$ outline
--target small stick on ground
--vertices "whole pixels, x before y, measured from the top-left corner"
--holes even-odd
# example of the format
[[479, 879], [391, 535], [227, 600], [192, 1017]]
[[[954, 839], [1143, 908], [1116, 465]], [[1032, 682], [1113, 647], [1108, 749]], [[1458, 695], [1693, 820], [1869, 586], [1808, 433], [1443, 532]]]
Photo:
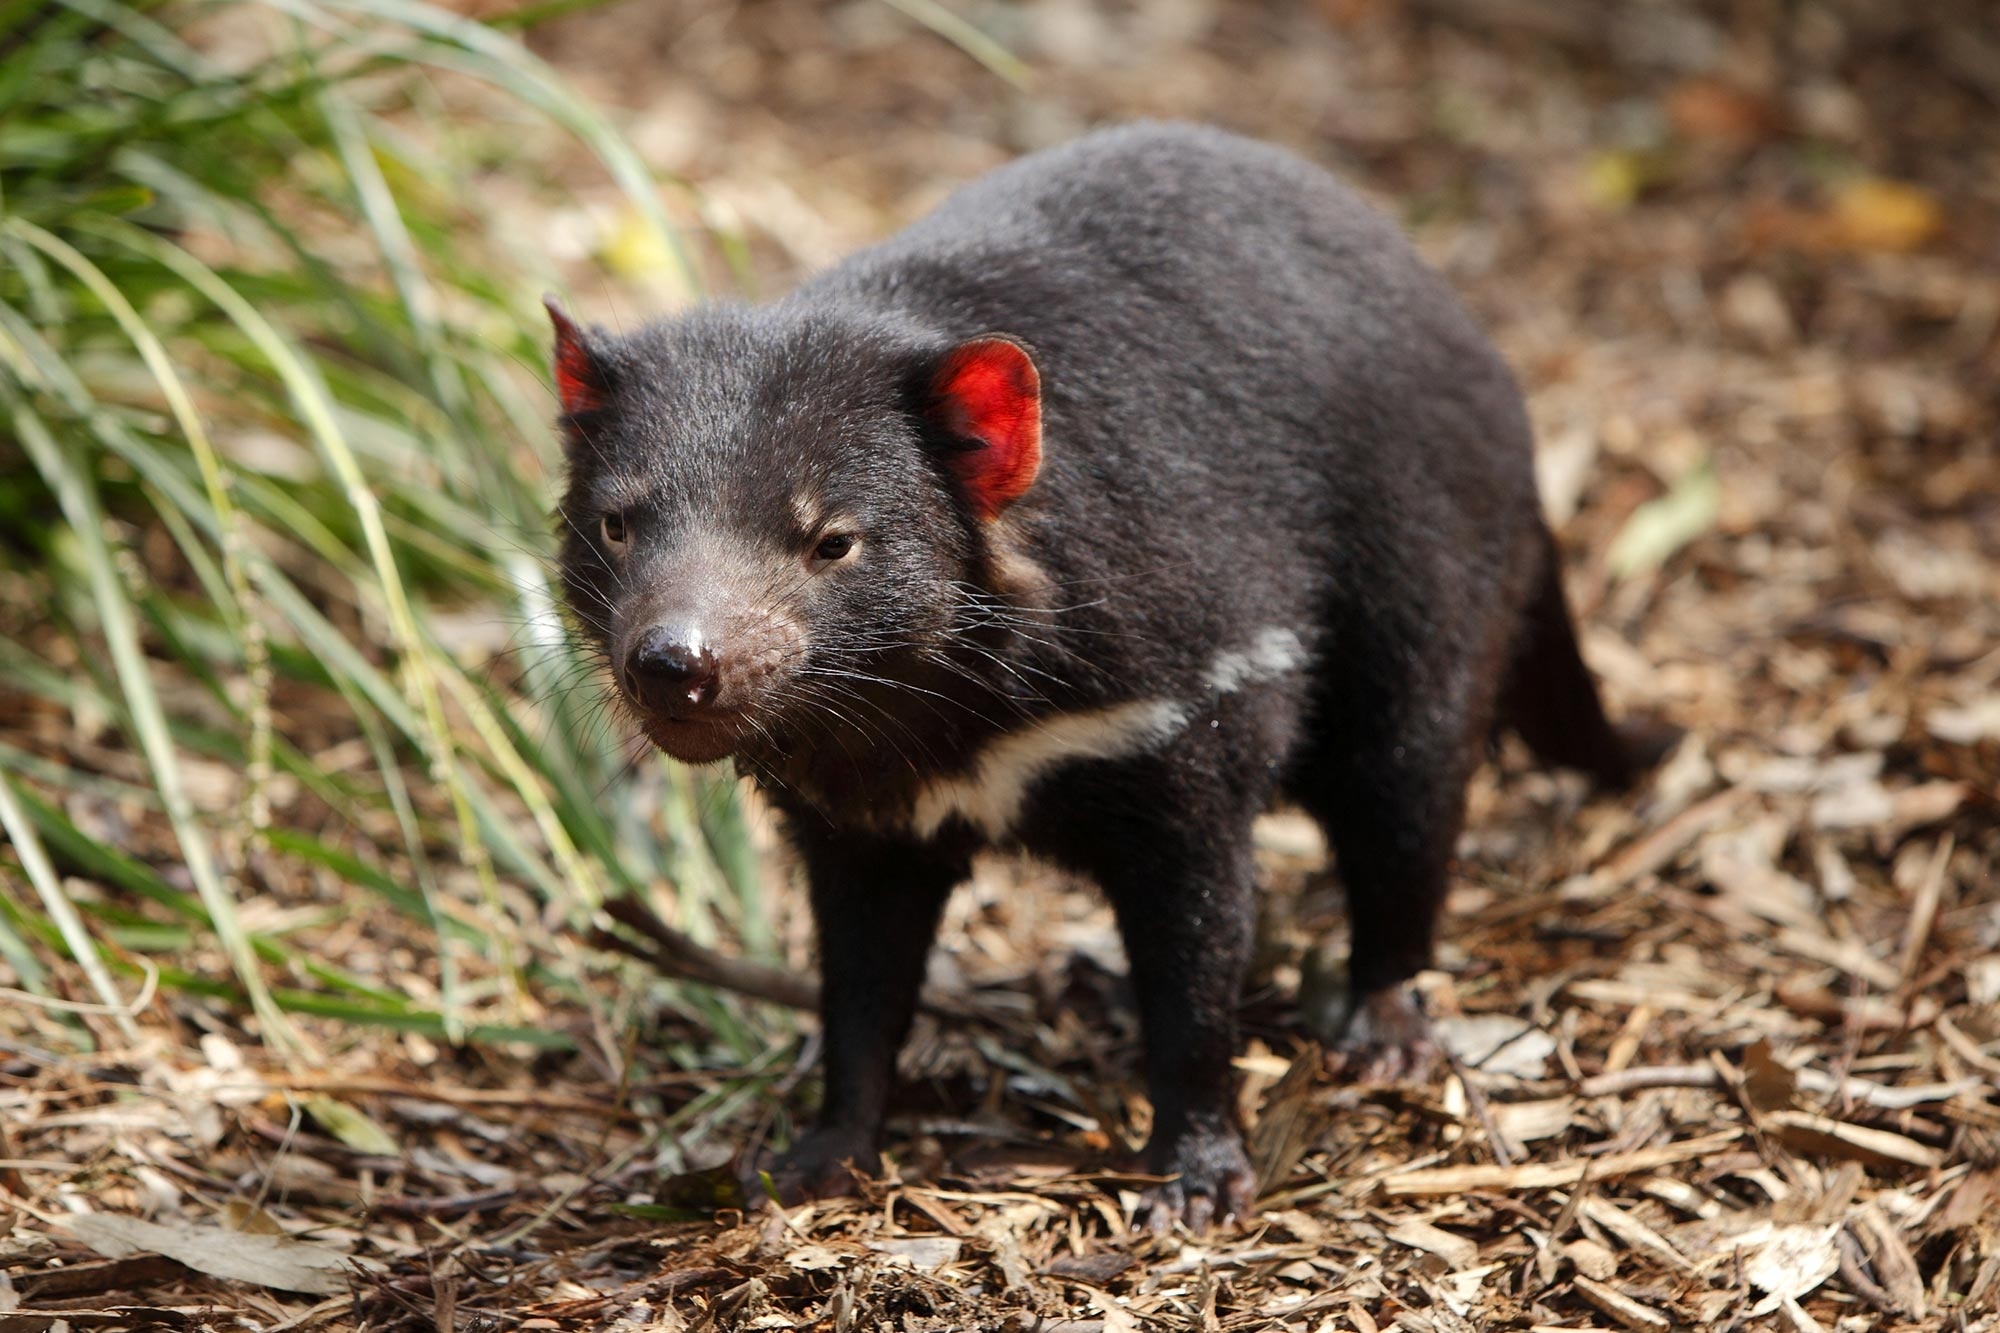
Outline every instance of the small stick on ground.
[[666, 975], [723, 988], [793, 1008], [811, 1010], [817, 1007], [818, 986], [789, 972], [761, 964], [728, 957], [707, 949], [665, 923], [636, 896], [609, 899], [604, 905], [606, 915], [643, 938], [637, 941], [600, 927], [592, 930], [589, 941], [596, 947], [621, 952], [647, 963]]
[[[668, 976], [725, 989], [795, 1009], [814, 1011], [818, 1006], [818, 985], [785, 970], [724, 955], [701, 945], [664, 922], [638, 897], [627, 896], [606, 901], [604, 911], [616, 922], [644, 938], [636, 939], [597, 926], [587, 937], [591, 946], [636, 958]], [[979, 1020], [1004, 1026], [1004, 1019], [981, 1011], [961, 996], [927, 993], [919, 999], [918, 1009], [933, 1016], [956, 1020]]]
[[1465, 1064], [1449, 1046], [1440, 1042], [1446, 1061], [1464, 1091], [1469, 1106], [1483, 1130], [1494, 1159], [1501, 1167], [1513, 1166], [1518, 1156], [1494, 1118], [1484, 1094], [1474, 1083]]

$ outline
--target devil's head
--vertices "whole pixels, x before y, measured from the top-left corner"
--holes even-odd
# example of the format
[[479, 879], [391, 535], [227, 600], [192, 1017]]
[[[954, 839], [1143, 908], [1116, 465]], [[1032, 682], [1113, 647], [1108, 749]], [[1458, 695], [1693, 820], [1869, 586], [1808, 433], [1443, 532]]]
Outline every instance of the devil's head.
[[1040, 384], [1035, 365], [1022, 345], [999, 334], [954, 342], [868, 317], [789, 308], [714, 307], [622, 337], [578, 328], [550, 301], [570, 484], [560, 510], [563, 574], [572, 615], [605, 656], [620, 695], [660, 749], [693, 763], [794, 740], [804, 719], [838, 718], [859, 683], [895, 678], [948, 645], [967, 589], [990, 558], [996, 525], [1033, 482], [1040, 460]]

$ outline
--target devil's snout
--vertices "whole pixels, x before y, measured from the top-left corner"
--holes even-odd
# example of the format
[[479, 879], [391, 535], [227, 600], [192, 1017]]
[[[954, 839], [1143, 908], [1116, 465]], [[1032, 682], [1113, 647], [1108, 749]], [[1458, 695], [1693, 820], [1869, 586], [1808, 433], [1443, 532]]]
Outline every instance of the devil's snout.
[[644, 708], [678, 718], [692, 718], [712, 710], [721, 688], [721, 666], [715, 651], [697, 635], [684, 628], [656, 625], [635, 635], [623, 663], [624, 685], [634, 700]]

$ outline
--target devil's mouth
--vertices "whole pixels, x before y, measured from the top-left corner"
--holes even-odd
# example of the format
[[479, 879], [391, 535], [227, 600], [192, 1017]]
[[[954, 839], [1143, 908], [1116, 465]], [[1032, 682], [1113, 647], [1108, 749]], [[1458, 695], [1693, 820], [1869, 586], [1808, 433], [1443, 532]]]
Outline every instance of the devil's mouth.
[[679, 719], [659, 713], [643, 714], [642, 728], [650, 741], [672, 758], [691, 764], [711, 763], [731, 757], [741, 748], [750, 730], [745, 714], [732, 710]]

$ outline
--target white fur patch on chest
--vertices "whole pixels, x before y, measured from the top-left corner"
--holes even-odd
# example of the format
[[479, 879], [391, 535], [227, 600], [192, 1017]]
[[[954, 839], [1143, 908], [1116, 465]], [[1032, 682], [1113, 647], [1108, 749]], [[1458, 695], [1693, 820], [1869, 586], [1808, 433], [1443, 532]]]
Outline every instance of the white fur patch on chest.
[[[954, 815], [997, 842], [1011, 831], [1034, 784], [1056, 768], [1078, 761], [1124, 758], [1161, 746], [1178, 734], [1193, 716], [1189, 706], [1173, 699], [1148, 699], [1052, 716], [991, 739], [963, 773], [929, 782], [918, 792], [907, 825], [919, 838], [931, 838]], [[1306, 664], [1308, 655], [1298, 633], [1278, 626], [1260, 630], [1246, 647], [1218, 652], [1202, 676], [1212, 699], [1294, 672]]]
[[990, 741], [965, 773], [931, 782], [919, 792], [911, 816], [911, 827], [919, 837], [930, 838], [954, 814], [994, 840], [1003, 839], [1012, 827], [1034, 783], [1051, 770], [1077, 760], [1127, 757], [1163, 743], [1182, 729], [1189, 714], [1175, 701], [1154, 699], [1053, 716]]
[[1216, 655], [1204, 677], [1216, 694], [1229, 694], [1247, 685], [1270, 680], [1298, 669], [1306, 662], [1307, 654], [1299, 635], [1290, 629], [1275, 626], [1261, 629], [1247, 648], [1226, 650]]

